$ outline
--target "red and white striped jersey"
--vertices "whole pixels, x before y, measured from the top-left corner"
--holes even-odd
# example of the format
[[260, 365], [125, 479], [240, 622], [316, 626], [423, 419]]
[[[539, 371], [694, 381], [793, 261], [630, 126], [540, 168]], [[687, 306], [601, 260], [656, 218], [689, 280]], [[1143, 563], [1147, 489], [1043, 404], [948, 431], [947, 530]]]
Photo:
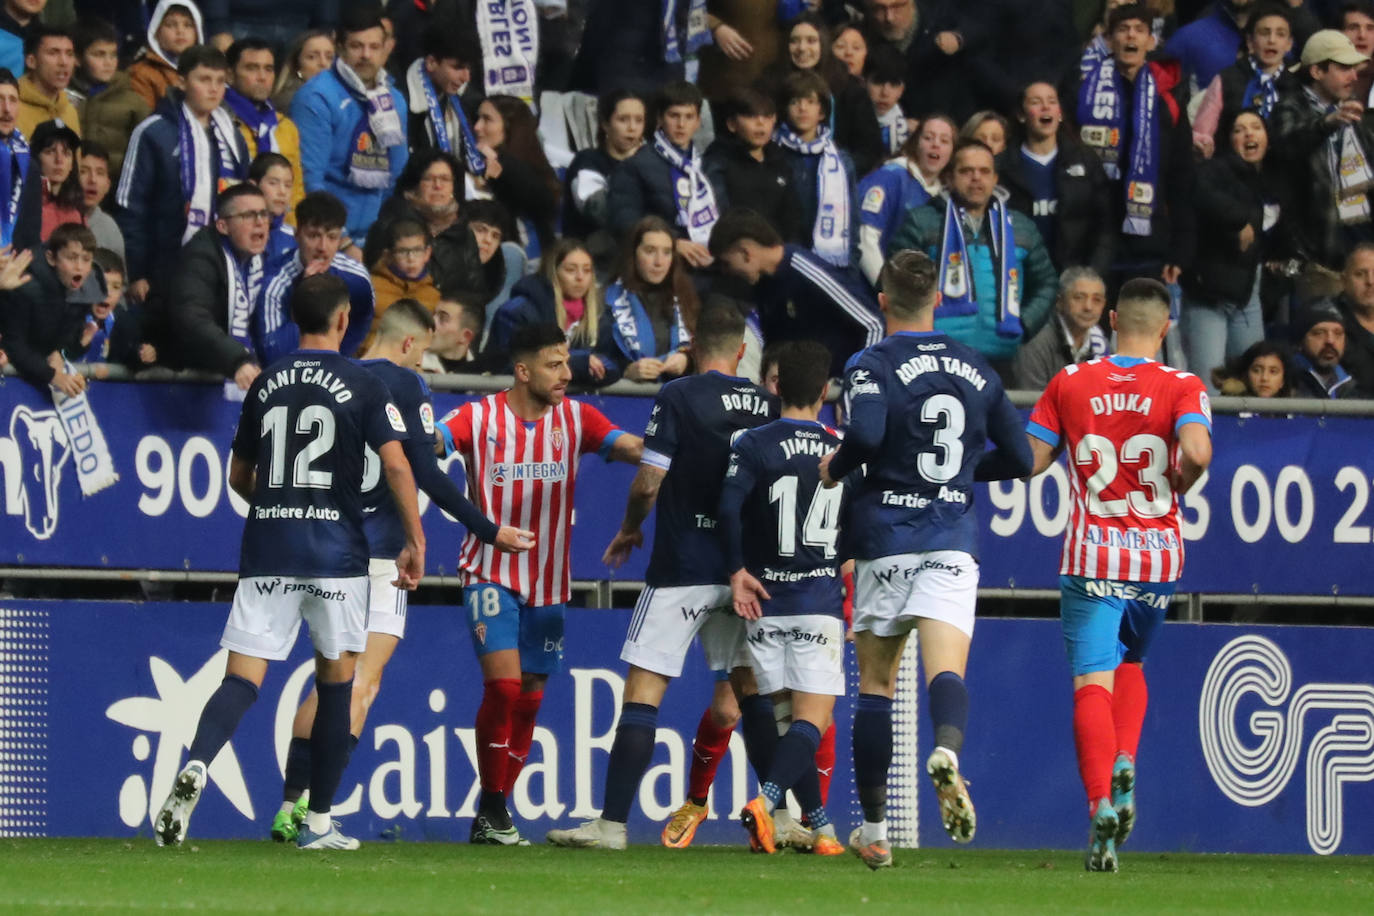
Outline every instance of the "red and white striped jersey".
[[534, 531], [536, 547], [520, 555], [501, 552], [468, 534], [461, 547], [458, 563], [468, 584], [487, 581], [508, 588], [531, 607], [567, 602], [570, 594], [570, 539], [576, 474], [580, 457], [585, 451], [606, 454], [621, 431], [595, 408], [567, 397], [534, 423], [520, 419], [508, 405], [506, 391], [466, 404], [446, 416], [439, 426], [450, 452], [457, 452], [465, 464], [469, 497], [480, 510], [498, 524]]
[[1176, 497], [1168, 476], [1177, 463], [1177, 430], [1194, 421], [1211, 429], [1211, 411], [1201, 379], [1151, 360], [1116, 356], [1065, 367], [1053, 378], [1031, 413], [1027, 433], [1052, 445], [1063, 443], [1070, 471], [1071, 510], [1061, 558], [1060, 574], [1134, 582], [1172, 582], [1180, 577], [1185, 556]]

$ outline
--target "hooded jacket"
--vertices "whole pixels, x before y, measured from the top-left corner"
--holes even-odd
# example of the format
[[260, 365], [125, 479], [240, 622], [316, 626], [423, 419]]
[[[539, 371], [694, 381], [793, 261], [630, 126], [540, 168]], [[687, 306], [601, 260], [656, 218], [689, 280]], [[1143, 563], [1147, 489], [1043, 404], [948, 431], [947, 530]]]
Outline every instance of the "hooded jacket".
[[49, 120], [59, 120], [83, 137], [78, 110], [65, 91], [59, 92], [56, 98], [50, 98], [43, 93], [30, 73], [18, 78], [18, 86], [20, 103], [16, 121], [18, 129], [27, 137], [32, 137], [37, 126]]
[[138, 57], [128, 68], [131, 87], [146, 101], [150, 108], [154, 108], [170, 88], [182, 88], [183, 81], [177, 70], [177, 58], [163, 50], [156, 36], [158, 29], [166, 15], [173, 7], [180, 7], [188, 11], [195, 25], [197, 45], [205, 43], [205, 32], [200, 11], [192, 0], [159, 0], [149, 20], [147, 31], [147, 44]]

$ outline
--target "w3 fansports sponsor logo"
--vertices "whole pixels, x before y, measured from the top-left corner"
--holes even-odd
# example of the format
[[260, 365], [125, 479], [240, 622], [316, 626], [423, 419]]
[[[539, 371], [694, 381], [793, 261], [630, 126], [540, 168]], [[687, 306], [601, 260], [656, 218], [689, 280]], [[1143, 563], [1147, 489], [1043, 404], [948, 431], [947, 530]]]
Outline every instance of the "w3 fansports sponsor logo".
[[[332, 810], [338, 817], [360, 813], [385, 821], [400, 819], [464, 819], [474, 817], [481, 787], [476, 772], [478, 746], [472, 725], [475, 705], [450, 707], [447, 690], [436, 686], [428, 691], [425, 703], [411, 702], [411, 696], [379, 699]], [[624, 679], [608, 669], [571, 669], [572, 717], [547, 716], [558, 730], [536, 727], [532, 752], [512, 795], [514, 815], [525, 821], [591, 818], [600, 814], [600, 789], [622, 699]], [[128, 828], [143, 828], [165, 799], [188, 750], [204, 705], [223, 679], [227, 650], [220, 650], [185, 678], [164, 658], [151, 656], [148, 664], [156, 695], [121, 698], [104, 710], [107, 718], [132, 729], [132, 770], [123, 777], [117, 797], [118, 816]], [[237, 815], [214, 821], [213, 805], [198, 809], [198, 835], [241, 835], [263, 827], [279, 798], [293, 718], [312, 681], [314, 663], [306, 660], [293, 670], [276, 698], [264, 691], [257, 705], [273, 704], [271, 733], [244, 726], [211, 764], [208, 797], [222, 793]], [[637, 801], [649, 820], [666, 820], [685, 796], [692, 737], [660, 726], [655, 740], [666, 749], [668, 762], [650, 768], [640, 788]], [[733, 735], [728, 761], [715, 785], [710, 818], [734, 818], [755, 791], [740, 736]], [[118, 757], [111, 753], [108, 766], [119, 767]], [[403, 712], [404, 723], [389, 718]]]
[[[1199, 727], [1204, 757], [1215, 783], [1230, 800], [1248, 807], [1262, 807], [1279, 798], [1304, 758], [1307, 839], [1312, 849], [1322, 855], [1334, 853], [1341, 845], [1344, 822], [1344, 784], [1374, 781], [1374, 686], [1363, 684], [1313, 683], [1293, 689], [1291, 665], [1281, 648], [1269, 639], [1249, 634], [1227, 643], [1213, 659], [1204, 681], [1199, 709]], [[1316, 727], [1309, 737], [1304, 735], [1304, 727]]]

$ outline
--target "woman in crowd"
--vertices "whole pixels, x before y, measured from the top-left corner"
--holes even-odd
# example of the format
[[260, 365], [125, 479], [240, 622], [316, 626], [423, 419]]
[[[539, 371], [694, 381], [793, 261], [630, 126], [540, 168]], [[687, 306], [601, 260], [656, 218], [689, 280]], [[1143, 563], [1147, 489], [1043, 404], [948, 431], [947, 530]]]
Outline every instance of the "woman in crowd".
[[825, 91], [825, 82], [816, 74], [804, 71], [788, 75], [778, 102], [782, 118], [775, 134], [775, 143], [782, 147], [793, 172], [793, 187], [800, 200], [803, 226], [810, 229], [810, 247], [822, 259], [837, 267], [847, 267], [853, 262], [858, 239], [858, 200], [854, 164], [849, 155], [836, 142], [827, 123], [831, 98]]
[[845, 67], [851, 76], [862, 80], [868, 52], [868, 45], [863, 33], [856, 25], [846, 24], [838, 30], [831, 45], [832, 53]]
[[1190, 369], [1207, 381], [1213, 369], [1236, 357], [1264, 337], [1261, 291], [1264, 262], [1284, 258], [1286, 247], [1281, 237], [1280, 184], [1266, 167], [1269, 139], [1264, 120], [1254, 111], [1244, 111], [1229, 128], [1227, 148], [1198, 165], [1192, 198], [1195, 241], [1193, 261], [1182, 274], [1183, 303], [1181, 329]]
[[332, 31], [325, 29], [314, 29], [304, 33], [291, 44], [284, 61], [278, 70], [272, 101], [278, 111], [289, 111], [291, 100], [298, 88], [319, 73], [330, 68], [336, 55]]
[[38, 237], [31, 236], [34, 225], [31, 215], [34, 210], [21, 204], [21, 224], [16, 230], [16, 241], [31, 245], [47, 239], [56, 227], [65, 223], [87, 224], [84, 213], [84, 198], [76, 163], [79, 147], [79, 138], [71, 129], [56, 121], [47, 121], [35, 129], [30, 149], [32, 159], [40, 168], [29, 170], [28, 187], [39, 190]]
[[537, 123], [528, 106], [519, 99], [509, 96], [491, 96], [479, 105], [473, 130], [486, 165], [481, 174], [468, 176], [473, 185], [474, 196], [494, 198], [502, 203], [516, 220], [523, 224], [526, 250], [533, 259], [539, 252], [551, 248], [555, 238], [555, 224], [560, 190], [558, 180], [544, 153], [537, 131]]
[[556, 243], [551, 253], [542, 260], [540, 273], [524, 277], [515, 283], [510, 299], [495, 313], [488, 350], [506, 362], [505, 371], [509, 371], [508, 355], [510, 340], [518, 329], [528, 324], [555, 323], [568, 334], [573, 382], [582, 386], [614, 382], [618, 376], [607, 372], [607, 363], [592, 351], [604, 319], [601, 292], [597, 285], [591, 252], [583, 242], [572, 238], [565, 238]]
[[971, 116], [960, 131], [959, 139], [976, 140], [983, 143], [991, 149], [995, 155], [999, 155], [1007, 148], [1009, 135], [1009, 121], [996, 111], [982, 110]]
[[[599, 130], [597, 147], [580, 150], [567, 168], [563, 210], [563, 230], [566, 235], [585, 240], [606, 229], [606, 201], [611, 175], [621, 162], [633, 155], [643, 144], [647, 110], [644, 98], [628, 90], [620, 89], [607, 94], [598, 101]], [[597, 244], [597, 254], [602, 255], [603, 244]]]
[[687, 271], [675, 250], [672, 226], [659, 217], [650, 216], [638, 221], [624, 248], [618, 278], [606, 290], [605, 311], [594, 349], [608, 373], [619, 373], [629, 380], [651, 382], [682, 376], [689, 368], [688, 350], [698, 308], [698, 300]]
[[1292, 369], [1287, 350], [1279, 342], [1259, 341], [1248, 348], [1226, 367], [1220, 367], [1212, 374], [1214, 383], [1222, 395], [1267, 398], [1284, 398], [1292, 396]]
[[941, 175], [951, 156], [958, 127], [950, 116], [940, 113], [927, 115], [904, 145], [902, 155], [865, 177], [858, 189], [860, 231], [858, 243], [861, 270], [870, 283], [876, 284], [879, 272], [888, 255], [890, 240], [910, 209], [924, 204], [942, 191]]

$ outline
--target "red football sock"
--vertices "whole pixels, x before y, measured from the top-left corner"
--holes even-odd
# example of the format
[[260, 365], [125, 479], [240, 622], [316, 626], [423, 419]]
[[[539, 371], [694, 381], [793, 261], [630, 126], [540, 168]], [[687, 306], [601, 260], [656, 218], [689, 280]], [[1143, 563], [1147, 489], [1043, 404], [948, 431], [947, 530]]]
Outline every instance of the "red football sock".
[[828, 793], [836, 760], [835, 737], [835, 727], [833, 723], [822, 735], [815, 757], [815, 764], [817, 769], [820, 786], [821, 796], [823, 803], [828, 802]]
[[504, 783], [511, 737], [513, 711], [520, 693], [521, 681], [517, 678], [499, 678], [486, 681], [482, 700], [477, 713], [475, 727], [478, 749], [478, 768], [482, 789], [501, 794]]
[[851, 571], [842, 573], [843, 595], [843, 612], [846, 632], [853, 627], [853, 621], [854, 603], [856, 592], [854, 573]]
[[1142, 666], [1137, 663], [1123, 663], [1115, 670], [1115, 683], [1113, 693], [1113, 715], [1115, 726], [1117, 752], [1135, 757], [1139, 742], [1148, 701], [1148, 689]]
[[708, 707], [701, 718], [693, 745], [693, 753], [689, 776], [688, 798], [702, 801], [707, 798], [714, 780], [720, 761], [728, 750], [733, 728], [722, 728], [716, 724]]
[[1112, 709], [1112, 693], [1100, 685], [1090, 684], [1076, 690], [1074, 697], [1074, 735], [1081, 778], [1087, 793], [1090, 813], [1099, 799], [1110, 798], [1111, 774], [1115, 756], [1116, 737]]
[[543, 690], [531, 692], [522, 692], [516, 700], [513, 708], [509, 751], [504, 780], [503, 793], [509, 796], [515, 787], [516, 781], [526, 761], [531, 747], [537, 714], [543, 699]]

